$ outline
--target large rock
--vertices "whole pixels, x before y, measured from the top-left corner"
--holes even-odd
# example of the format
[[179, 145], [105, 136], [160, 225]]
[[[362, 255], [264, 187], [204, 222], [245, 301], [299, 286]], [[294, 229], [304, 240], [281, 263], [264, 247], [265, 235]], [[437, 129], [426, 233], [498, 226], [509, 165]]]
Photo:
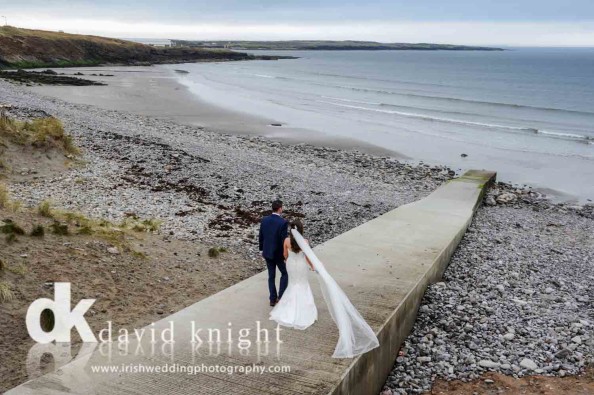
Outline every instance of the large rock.
[[556, 353], [555, 356], [555, 357], [560, 359], [565, 358], [566, 358], [572, 354], [572, 352], [571, 350], [567, 348], [563, 348], [563, 349]]
[[478, 365], [484, 368], [499, 368], [500, 366], [501, 365], [497, 362], [494, 362], [490, 360], [480, 360], [478, 363]]
[[512, 203], [517, 200], [517, 195], [513, 194], [515, 193], [506, 192], [501, 194], [497, 196], [496, 201], [497, 203], [504, 204]]
[[527, 358], [524, 358], [520, 363], [520, 367], [530, 370], [534, 370], [538, 369], [538, 367], [536, 363], [532, 360]]

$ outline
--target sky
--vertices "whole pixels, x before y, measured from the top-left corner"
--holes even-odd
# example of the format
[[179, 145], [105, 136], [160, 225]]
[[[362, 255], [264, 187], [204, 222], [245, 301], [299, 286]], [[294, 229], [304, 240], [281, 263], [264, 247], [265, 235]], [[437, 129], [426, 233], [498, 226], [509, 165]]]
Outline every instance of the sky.
[[421, 42], [478, 45], [528, 46], [594, 46], [594, 0], [383, 0], [369, 1], [331, 0], [263, 0], [256, 1], [238, 0], [125, 0], [0, 0], [0, 14], [13, 26], [124, 38], [168, 38], [210, 40], [275, 40], [298, 39], [367, 40], [386, 42]]

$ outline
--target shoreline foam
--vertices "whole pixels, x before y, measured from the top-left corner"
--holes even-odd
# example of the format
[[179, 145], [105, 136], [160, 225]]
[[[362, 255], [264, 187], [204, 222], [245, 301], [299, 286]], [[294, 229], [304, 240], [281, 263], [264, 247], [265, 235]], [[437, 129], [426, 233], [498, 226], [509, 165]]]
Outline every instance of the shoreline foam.
[[[130, 66], [112, 67], [64, 69], [60, 72], [82, 72], [86, 78], [103, 81], [108, 84], [100, 90], [86, 89], [74, 89], [63, 86], [36, 86], [29, 89], [41, 95], [55, 97], [74, 104], [87, 104], [110, 110], [116, 110], [168, 119], [180, 124], [204, 127], [220, 133], [246, 135], [256, 135], [293, 144], [303, 143], [340, 149], [358, 149], [367, 153], [391, 156], [400, 159], [409, 159], [400, 153], [357, 140], [329, 135], [311, 130], [284, 126], [276, 127], [271, 125], [282, 123], [272, 117], [267, 118], [228, 109], [212, 104], [195, 95], [185, 84], [181, 83], [175, 69], [171, 69], [154, 66]], [[99, 70], [103, 73], [111, 73], [114, 77], [97, 77], [89, 75]]]

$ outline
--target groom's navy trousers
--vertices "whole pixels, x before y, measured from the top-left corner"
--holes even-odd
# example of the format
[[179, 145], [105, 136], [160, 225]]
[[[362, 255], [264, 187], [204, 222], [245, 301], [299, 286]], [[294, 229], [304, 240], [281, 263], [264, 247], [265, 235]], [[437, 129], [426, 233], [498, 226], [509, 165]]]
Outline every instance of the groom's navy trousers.
[[[284, 260], [273, 259], [275, 260], [266, 259], [267, 266], [268, 272], [268, 283], [270, 299], [271, 301], [275, 301], [281, 298], [288, 285], [288, 274], [286, 270], [286, 264]], [[276, 275], [276, 270], [277, 266], [281, 274], [280, 285], [278, 295], [277, 293], [275, 281]]]
[[[262, 219], [259, 234], [259, 248], [267, 264], [269, 295], [271, 301], [275, 301], [282, 296], [288, 284], [288, 275], [286, 269], [283, 244], [288, 234], [288, 222], [279, 215], [273, 214]], [[277, 294], [275, 281], [277, 267], [281, 274], [279, 293]]]

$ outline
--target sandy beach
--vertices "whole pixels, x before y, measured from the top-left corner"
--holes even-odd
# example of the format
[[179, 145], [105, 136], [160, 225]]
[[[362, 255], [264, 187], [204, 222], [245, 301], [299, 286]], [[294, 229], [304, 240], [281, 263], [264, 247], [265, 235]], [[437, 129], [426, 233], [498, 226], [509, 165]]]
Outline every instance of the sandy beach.
[[[11, 194], [26, 209], [34, 209], [47, 198], [59, 209], [76, 211], [92, 218], [120, 221], [129, 216], [159, 219], [163, 223], [154, 236], [160, 240], [155, 248], [174, 254], [166, 246], [171, 240], [173, 249], [187, 248], [185, 243], [196, 243], [202, 253], [214, 245], [232, 256], [231, 270], [210, 270], [211, 259], [195, 259], [183, 253], [183, 261], [195, 266], [204, 281], [219, 279], [212, 287], [175, 300], [167, 309], [184, 306], [264, 268], [256, 243], [258, 223], [274, 197], [284, 200], [287, 218], [302, 218], [310, 242], [316, 245], [401, 205], [420, 199], [456, 175], [454, 170], [445, 167], [403, 162], [398, 154], [346, 140], [329, 140], [323, 135], [271, 125], [276, 121], [223, 110], [201, 102], [158, 68], [76, 68], [88, 78], [105, 80], [107, 87], [24, 87], [0, 81], [0, 104], [10, 106], [8, 113], [19, 120], [49, 115], [59, 118], [83, 152], [80, 163], [49, 174], [32, 166], [13, 169], [6, 181]], [[422, 393], [430, 390], [434, 379], [473, 381], [489, 371], [515, 377], [538, 375], [558, 377], [581, 374], [594, 360], [594, 308], [590, 285], [594, 279], [594, 205], [553, 204], [536, 191], [498, 184], [490, 191], [441, 282], [430, 288], [421, 307], [415, 328], [401, 350], [394, 350], [395, 366], [386, 383], [386, 393]], [[20, 310], [9, 310], [10, 305], [0, 304], [0, 312], [15, 321], [26, 302], [36, 295], [31, 283], [13, 279]], [[171, 257], [158, 266], [159, 289], [165, 288], [173, 276], [184, 276], [178, 258]], [[0, 257], [32, 267], [36, 263], [21, 256], [35, 256], [35, 249], [26, 253], [15, 242], [9, 251], [1, 239]], [[1, 365], [0, 374], [7, 388], [25, 379], [23, 369]], [[155, 313], [155, 309], [139, 309], [134, 316], [120, 316], [120, 321], [148, 322]], [[69, 273], [90, 281], [94, 274], [71, 267]], [[158, 279], [140, 276], [134, 279], [147, 286]], [[14, 349], [2, 346], [1, 350], [17, 362]], [[1, 327], [2, 332], [14, 330], [7, 320]], [[147, 295], [129, 295], [131, 303]], [[54, 242], [62, 246], [69, 242], [58, 238]], [[100, 72], [114, 77], [89, 76]], [[74, 247], [87, 248], [81, 240]], [[123, 287], [125, 282], [116, 282], [113, 287]], [[23, 325], [17, 329], [26, 337]]]
[[[166, 119], [181, 124], [208, 128], [210, 130], [223, 133], [262, 136], [273, 140], [291, 143], [306, 143], [334, 148], [345, 149], [357, 148], [363, 152], [406, 159], [406, 155], [357, 140], [327, 135], [311, 130], [286, 127], [270, 113], [270, 118], [259, 117], [245, 112], [233, 111], [208, 103], [189, 91], [188, 87], [179, 83], [172, 69], [159, 66], [144, 66], [122, 67], [105, 66], [105, 67], [60, 69], [67, 74], [83, 73], [85, 78], [108, 84], [100, 89], [92, 89], [97, 87], [56, 86], [42, 85], [30, 88], [36, 93], [61, 99], [71, 103], [92, 105], [109, 110], [117, 110]], [[96, 76], [96, 74], [109, 74], [109, 77]]]

